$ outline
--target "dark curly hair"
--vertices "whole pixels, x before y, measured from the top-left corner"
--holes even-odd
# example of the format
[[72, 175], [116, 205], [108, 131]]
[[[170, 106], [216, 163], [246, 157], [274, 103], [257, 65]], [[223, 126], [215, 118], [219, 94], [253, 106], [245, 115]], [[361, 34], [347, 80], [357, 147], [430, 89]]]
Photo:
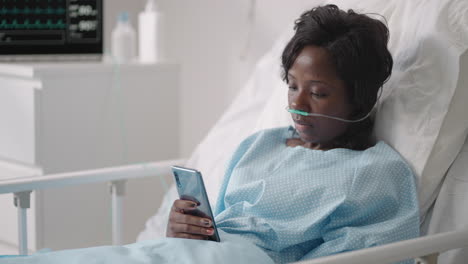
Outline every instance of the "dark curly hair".
[[[350, 119], [358, 119], [363, 117], [371, 111], [376, 102], [379, 90], [391, 75], [393, 64], [393, 59], [387, 47], [389, 36], [389, 31], [385, 24], [364, 14], [359, 14], [350, 9], [346, 12], [340, 9], [335, 5], [318, 6], [304, 13], [295, 22], [295, 34], [285, 48], [282, 54], [283, 80], [289, 82], [287, 73], [293, 65], [297, 57], [305, 46], [317, 46], [326, 49], [331, 56], [338, 76], [345, 84], [348, 90], [349, 99], [355, 110], [351, 115]], [[362, 150], [372, 146], [371, 138], [374, 123], [371, 118], [367, 118], [363, 121], [350, 124], [346, 132], [335, 139], [334, 146], [358, 150]]]

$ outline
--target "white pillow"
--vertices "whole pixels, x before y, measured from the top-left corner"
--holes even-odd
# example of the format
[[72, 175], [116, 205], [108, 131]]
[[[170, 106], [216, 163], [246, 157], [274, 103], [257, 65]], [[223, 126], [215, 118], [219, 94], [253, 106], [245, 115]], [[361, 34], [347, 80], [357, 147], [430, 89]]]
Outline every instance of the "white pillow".
[[[468, 199], [468, 138], [467, 138], [462, 149], [455, 160], [450, 167], [447, 173], [432, 211], [432, 215], [427, 233], [431, 234], [443, 232], [447, 232], [465, 228], [468, 222], [468, 211], [465, 210]], [[463, 103], [463, 99], [468, 98], [468, 52], [465, 52], [462, 58], [461, 63], [464, 73], [461, 77], [459, 84], [465, 84], [457, 89], [453, 100]], [[468, 258], [468, 247], [448, 251], [440, 255], [438, 259], [439, 263], [465, 263]], [[464, 111], [459, 113], [466, 116], [466, 106]], [[450, 115], [445, 122], [456, 115]]]
[[[391, 34], [389, 47], [395, 62], [391, 79], [384, 87], [383, 100], [376, 117], [376, 134], [396, 149], [409, 161], [419, 178], [419, 198], [422, 218], [437, 196], [438, 189], [446, 172], [460, 150], [468, 129], [468, 116], [464, 104], [468, 99], [468, 95], [465, 91], [468, 84], [459, 82], [460, 58], [468, 47], [468, 3], [464, 1], [436, 0], [438, 1], [394, 1], [384, 2], [379, 8], [386, 11]], [[364, 9], [368, 2], [357, 1]], [[367, 12], [376, 12], [379, 10], [367, 9]], [[457, 90], [464, 90], [457, 92], [457, 98], [453, 97]], [[468, 69], [460, 69], [467, 74]]]

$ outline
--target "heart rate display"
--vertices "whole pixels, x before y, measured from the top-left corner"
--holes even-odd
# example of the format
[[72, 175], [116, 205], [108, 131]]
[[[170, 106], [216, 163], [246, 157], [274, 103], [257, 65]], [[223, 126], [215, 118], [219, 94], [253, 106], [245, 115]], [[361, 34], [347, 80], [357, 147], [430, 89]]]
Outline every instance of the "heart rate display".
[[71, 41], [97, 41], [99, 36], [98, 33], [100, 22], [98, 18], [99, 13], [96, 1], [77, 1], [70, 1], [70, 4], [68, 8], [69, 12], [68, 18], [69, 28], [69, 36]]

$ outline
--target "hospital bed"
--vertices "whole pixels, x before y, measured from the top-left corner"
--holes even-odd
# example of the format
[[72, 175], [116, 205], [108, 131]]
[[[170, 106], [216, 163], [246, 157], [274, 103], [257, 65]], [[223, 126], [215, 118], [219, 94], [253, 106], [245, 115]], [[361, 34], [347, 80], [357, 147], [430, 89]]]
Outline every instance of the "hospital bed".
[[[468, 4], [464, 1], [377, 1], [368, 4], [362, 1], [332, 1], [341, 7], [380, 13], [385, 16], [392, 35], [389, 46], [395, 61], [392, 77], [384, 87], [376, 116], [375, 138], [384, 140], [400, 152], [410, 164], [418, 177], [418, 189], [421, 211], [423, 237], [313, 260], [304, 263], [390, 263], [405, 259], [426, 256], [422, 261], [452, 264], [468, 262], [468, 213], [463, 210], [464, 204], [468, 199], [468, 117], [465, 103], [468, 99]], [[243, 138], [260, 129], [289, 125], [291, 121], [282, 105], [286, 106], [285, 87], [280, 78], [279, 55], [291, 33], [287, 31], [281, 36], [271, 50], [260, 59], [251, 77], [232, 104], [203, 140], [189, 159], [171, 160], [109, 168], [7, 180], [0, 182], [0, 194], [12, 193], [18, 210], [20, 254], [25, 254], [27, 250], [26, 215], [31, 191], [97, 182], [110, 182], [112, 191], [112, 227], [113, 243], [117, 245], [122, 243], [122, 200], [125, 195], [125, 182], [132, 179], [170, 174], [170, 166], [175, 164], [198, 168], [204, 173], [210, 200], [216, 200], [216, 192], [222, 177], [224, 166], [230, 154]], [[140, 234], [139, 240], [163, 236], [168, 208], [175, 197], [174, 187], [170, 189], [155, 216], [148, 220], [146, 229]], [[423, 24], [416, 19], [425, 19]]]

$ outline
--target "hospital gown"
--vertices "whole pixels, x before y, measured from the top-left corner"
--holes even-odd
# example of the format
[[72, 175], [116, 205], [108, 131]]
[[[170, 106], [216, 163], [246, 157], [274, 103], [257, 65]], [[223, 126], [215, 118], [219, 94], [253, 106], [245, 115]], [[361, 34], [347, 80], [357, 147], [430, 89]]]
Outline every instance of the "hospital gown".
[[363, 151], [357, 151], [339, 148], [326, 151], [314, 150], [302, 147], [289, 147], [284, 143], [292, 136], [293, 128], [278, 128], [260, 132], [246, 139], [238, 148], [229, 164], [216, 207], [216, 220], [218, 228], [228, 233], [238, 234], [251, 241], [270, 255], [274, 261], [282, 263], [314, 258], [357, 249], [365, 248], [417, 237], [419, 233], [419, 214], [415, 181], [412, 171], [399, 154], [383, 142], [378, 142], [375, 146]]
[[415, 184], [411, 170], [395, 151], [382, 142], [364, 151], [356, 151], [345, 149], [334, 149], [326, 151], [314, 150], [301, 147], [287, 147], [284, 142], [291, 136], [291, 128], [278, 128], [260, 132], [251, 136], [241, 143], [229, 164], [215, 211], [215, 218], [221, 237], [221, 242], [168, 238], [150, 240], [123, 246], [109, 246], [61, 251], [16, 258], [0, 258], [0, 264], [107, 263], [119, 264], [162, 263], [261, 263], [269, 264], [289, 262], [313, 258], [387, 243], [419, 236], [418, 207]]

